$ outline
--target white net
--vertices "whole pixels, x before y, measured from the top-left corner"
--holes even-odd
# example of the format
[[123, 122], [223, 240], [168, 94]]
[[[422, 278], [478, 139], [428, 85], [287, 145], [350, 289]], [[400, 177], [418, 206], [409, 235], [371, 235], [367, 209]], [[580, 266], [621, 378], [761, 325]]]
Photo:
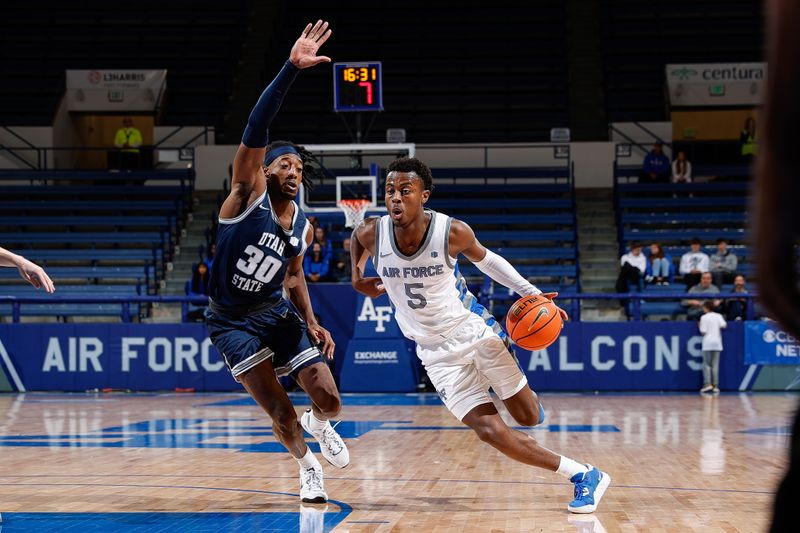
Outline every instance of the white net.
[[344, 213], [345, 215], [345, 227], [352, 228], [358, 225], [363, 221], [367, 208], [371, 205], [371, 201], [364, 199], [347, 199], [345, 200], [340, 200], [337, 204]]

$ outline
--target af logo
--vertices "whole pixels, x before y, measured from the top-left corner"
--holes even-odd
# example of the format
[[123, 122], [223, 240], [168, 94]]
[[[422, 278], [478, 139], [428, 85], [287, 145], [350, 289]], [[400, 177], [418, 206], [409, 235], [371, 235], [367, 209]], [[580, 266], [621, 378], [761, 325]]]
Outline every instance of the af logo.
[[381, 333], [386, 332], [385, 323], [391, 320], [392, 310], [391, 306], [375, 306], [372, 299], [366, 296], [357, 320], [361, 322], [369, 321], [376, 322], [375, 331], [377, 333]]

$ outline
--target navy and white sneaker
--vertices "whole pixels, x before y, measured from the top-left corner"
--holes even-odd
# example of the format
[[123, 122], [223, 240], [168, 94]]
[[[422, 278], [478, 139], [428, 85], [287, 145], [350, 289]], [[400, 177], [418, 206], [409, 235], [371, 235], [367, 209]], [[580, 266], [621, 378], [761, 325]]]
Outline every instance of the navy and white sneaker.
[[322, 455], [330, 464], [338, 468], [345, 468], [349, 463], [349, 450], [341, 437], [330, 424], [327, 420], [324, 427], [321, 431], [311, 431], [310, 424], [311, 410], [309, 409], [300, 417], [300, 423], [302, 428], [319, 442]]
[[610, 484], [611, 480], [610, 476], [587, 463], [588, 472], [576, 474], [569, 480], [575, 484], [574, 493], [575, 497], [568, 506], [569, 511], [575, 513], [591, 513], [595, 511], [599, 503]]
[[327, 495], [324, 489], [324, 485], [323, 472], [321, 467], [305, 469], [301, 467], [299, 472], [301, 485], [300, 492], [301, 502], [306, 503], [326, 503], [328, 499]]

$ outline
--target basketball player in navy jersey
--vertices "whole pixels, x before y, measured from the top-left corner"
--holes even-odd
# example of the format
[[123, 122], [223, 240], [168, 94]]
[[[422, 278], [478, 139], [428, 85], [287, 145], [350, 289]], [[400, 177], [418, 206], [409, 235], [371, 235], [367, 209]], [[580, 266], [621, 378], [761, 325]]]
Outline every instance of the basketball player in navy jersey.
[[[447, 408], [482, 440], [514, 460], [561, 474], [574, 484], [574, 498], [568, 505], [568, 510], [575, 513], [594, 512], [610, 482], [610, 476], [589, 464], [585, 465], [540, 446], [529, 435], [511, 428], [503, 422], [488, 393], [490, 386], [517, 422], [531, 427], [544, 422], [544, 410], [538, 397], [529, 387], [526, 377], [503, 341], [504, 334], [490, 327], [496, 320], [482, 316], [483, 306], [476, 306], [457, 267], [457, 257], [462, 253], [486, 275], [523, 296], [541, 293], [503, 258], [482, 246], [469, 226], [463, 222], [424, 208], [433, 188], [431, 170], [417, 158], [400, 158], [389, 164], [385, 187], [385, 199], [388, 215], [369, 218], [356, 227], [351, 240], [352, 284], [356, 290], [372, 298], [387, 293], [395, 309], [395, 317], [404, 335], [417, 343], [417, 354]], [[361, 260], [370, 255], [380, 277], [362, 278]], [[543, 294], [552, 300], [557, 293]], [[565, 320], [566, 312], [559, 310]]]
[[[350, 464], [347, 446], [327, 421], [340, 411], [341, 402], [332, 376], [317, 345], [329, 359], [333, 356], [334, 344], [329, 333], [315, 321], [302, 267], [304, 254], [313, 237], [311, 226], [294, 200], [301, 182], [310, 185], [307, 165], [310, 154], [290, 142], [268, 143], [268, 129], [298, 71], [331, 60], [315, 54], [331, 33], [327, 22], [317, 21], [314, 25], [308, 24], [292, 48], [289, 59], [253, 108], [233, 165], [231, 192], [220, 208], [216, 254], [209, 281], [209, 305], [206, 316], [210, 339], [224, 358], [234, 377], [272, 418], [274, 434], [300, 464], [301, 501], [311, 503], [327, 502], [321, 465], [304, 441], [303, 428], [319, 441], [323, 456], [336, 467], [343, 468]], [[294, 407], [277, 378], [286, 375], [291, 375], [310, 396], [312, 407], [298, 420]]]

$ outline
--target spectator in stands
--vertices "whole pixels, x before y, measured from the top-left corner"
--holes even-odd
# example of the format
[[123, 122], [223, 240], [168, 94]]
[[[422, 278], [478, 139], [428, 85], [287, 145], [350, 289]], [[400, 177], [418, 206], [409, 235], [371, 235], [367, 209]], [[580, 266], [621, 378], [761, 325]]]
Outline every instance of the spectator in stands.
[[[719, 294], [721, 290], [712, 283], [712, 277], [710, 272], [704, 272], [701, 277], [700, 282], [689, 289], [687, 293], [702, 295]], [[687, 318], [690, 320], [698, 320], [703, 313], [703, 303], [700, 299], [688, 298], [681, 301], [681, 305], [687, 309]], [[722, 302], [719, 298], [712, 300], [713, 310], [718, 310]]]
[[205, 263], [209, 270], [212, 268], [215, 255], [216, 251], [216, 242], [211, 242], [207, 248], [206, 255], [203, 261]]
[[139, 169], [139, 158], [140, 152], [139, 148], [143, 143], [143, 139], [140, 130], [134, 127], [132, 119], [126, 116], [123, 120], [123, 127], [117, 130], [115, 137], [114, 144], [120, 151], [120, 155], [119, 165], [122, 170]]
[[648, 283], [654, 283], [660, 285], [669, 285], [669, 280], [671, 275], [672, 265], [672, 260], [670, 256], [665, 253], [660, 243], [654, 243], [650, 245], [650, 252], [645, 273]]
[[[193, 271], [191, 279], [186, 282], [185, 291], [186, 295], [192, 297], [208, 297], [209, 267], [205, 262], [202, 261], [193, 267]], [[192, 309], [187, 314], [187, 318], [191, 321], [204, 321], [204, 316], [205, 306], [201, 306], [191, 305]]]
[[630, 245], [630, 252], [623, 255], [620, 259], [621, 270], [615, 286], [617, 293], [628, 293], [632, 285], [639, 291], [643, 291], [643, 279], [647, 264], [646, 258], [642, 253], [642, 247], [641, 243], [637, 241], [633, 241]]
[[694, 286], [700, 281], [702, 274], [709, 271], [709, 256], [700, 250], [702, 243], [699, 238], [695, 237], [690, 242], [690, 251], [682, 255], [679, 267], [679, 273], [682, 275], [687, 288]]
[[21, 278], [37, 288], [43, 288], [48, 293], [56, 292], [53, 282], [42, 268], [21, 256], [0, 247], [0, 266], [5, 267], [13, 267], [17, 268]]
[[327, 239], [326, 233], [325, 229], [321, 226], [317, 226], [314, 231], [315, 231], [315, 236], [313, 242], [319, 243], [322, 249], [323, 254], [328, 262], [329, 263], [332, 261], [333, 253], [332, 245], [329, 239]]
[[741, 158], [743, 164], [751, 165], [753, 162], [757, 154], [758, 144], [756, 138], [756, 123], [754, 117], [748, 117], [740, 134]]
[[727, 249], [727, 241], [723, 238], [717, 239], [717, 252], [710, 257], [709, 271], [712, 272], [713, 282], [716, 286], [721, 287], [725, 284], [732, 283], [736, 275], [736, 271], [738, 263], [738, 259], [736, 255]]
[[679, 151], [675, 160], [672, 164], [672, 183], [692, 183], [692, 165], [687, 159], [684, 151]]
[[642, 169], [639, 175], [639, 183], [668, 183], [670, 178], [670, 161], [663, 153], [663, 143], [656, 140], [651, 151], [644, 159]]
[[[726, 316], [728, 320], [745, 320], [747, 315], [747, 309], [750, 301], [746, 298], [730, 298], [725, 303]], [[736, 293], [747, 294], [746, 281], [743, 275], [735, 275], [734, 282], [734, 286], [732, 292]]]
[[194, 266], [191, 279], [187, 282], [185, 290], [186, 294], [190, 296], [208, 296], [209, 268], [205, 262], [201, 262]]
[[346, 282], [351, 280], [352, 269], [350, 253], [350, 238], [344, 238], [342, 245], [342, 249], [337, 256], [336, 267], [336, 274], [339, 281]]
[[720, 392], [719, 386], [719, 362], [720, 354], [723, 349], [721, 330], [727, 327], [726, 321], [720, 314], [716, 312], [714, 304], [710, 301], [705, 301], [702, 305], [702, 315], [699, 320], [699, 331], [703, 336], [702, 345], [704, 385], [699, 392], [703, 393], [713, 392], [715, 394]]
[[318, 241], [313, 241], [311, 248], [311, 254], [307, 253], [304, 259], [304, 271], [308, 282], [319, 282], [328, 281], [329, 269], [329, 260], [324, 254], [322, 246]]

